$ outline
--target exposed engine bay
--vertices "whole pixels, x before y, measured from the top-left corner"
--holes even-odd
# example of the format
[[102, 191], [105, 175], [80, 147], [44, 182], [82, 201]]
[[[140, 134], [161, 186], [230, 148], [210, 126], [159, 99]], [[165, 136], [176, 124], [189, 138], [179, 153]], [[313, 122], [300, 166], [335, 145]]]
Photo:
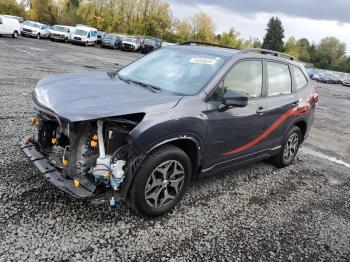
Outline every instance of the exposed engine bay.
[[99, 120], [70, 123], [61, 120], [49, 114], [39, 112], [32, 120], [33, 125], [37, 128], [34, 132], [34, 141], [49, 160], [51, 164], [63, 173], [64, 177], [72, 179], [75, 187], [81, 186], [97, 195], [100, 195], [111, 191], [117, 193], [124, 199], [131, 181], [131, 177], [135, 172], [140, 163], [142, 158], [131, 146], [127, 141], [127, 137], [130, 132], [143, 118], [143, 114], [128, 115], [124, 117], [107, 118]]

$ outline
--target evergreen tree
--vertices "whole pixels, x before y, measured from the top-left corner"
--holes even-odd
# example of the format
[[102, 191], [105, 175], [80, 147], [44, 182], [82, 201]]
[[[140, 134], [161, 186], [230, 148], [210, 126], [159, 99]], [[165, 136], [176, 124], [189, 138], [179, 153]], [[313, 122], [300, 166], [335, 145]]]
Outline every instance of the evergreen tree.
[[282, 25], [281, 20], [277, 17], [271, 17], [267, 25], [267, 29], [266, 30], [267, 32], [263, 40], [262, 48], [282, 52], [283, 50], [284, 45], [283, 41], [284, 35], [284, 29]]

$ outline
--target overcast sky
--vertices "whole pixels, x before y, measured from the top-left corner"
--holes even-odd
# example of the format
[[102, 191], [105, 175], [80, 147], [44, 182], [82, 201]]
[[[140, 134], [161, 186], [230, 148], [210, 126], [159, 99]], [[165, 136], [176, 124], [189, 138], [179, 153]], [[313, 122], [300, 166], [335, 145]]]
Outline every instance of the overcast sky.
[[185, 19], [189, 18], [199, 11], [204, 11], [212, 17], [215, 27], [216, 34], [227, 30], [231, 27], [240, 32], [242, 37], [257, 37], [262, 40], [265, 33], [266, 26], [268, 19], [272, 16], [279, 16], [285, 29], [285, 41], [291, 36], [298, 38], [307, 37], [310, 41], [319, 42], [323, 37], [330, 36], [334, 36], [347, 44], [347, 54], [350, 55], [350, 0], [250, 0], [219, 0], [215, 1], [205, 0], [166, 0], [170, 5], [174, 15], [178, 18]]

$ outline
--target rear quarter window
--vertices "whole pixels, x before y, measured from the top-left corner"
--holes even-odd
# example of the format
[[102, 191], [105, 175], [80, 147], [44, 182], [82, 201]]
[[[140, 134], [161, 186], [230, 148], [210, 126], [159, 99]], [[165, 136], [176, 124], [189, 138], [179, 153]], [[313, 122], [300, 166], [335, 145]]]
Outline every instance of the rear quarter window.
[[267, 67], [268, 96], [274, 96], [287, 94], [291, 94], [292, 88], [292, 81], [290, 72], [288, 64], [284, 64], [275, 62], [268, 62], [266, 63]]
[[302, 71], [301, 70], [301, 69], [295, 66], [292, 66], [292, 70], [294, 75], [294, 79], [295, 85], [296, 90], [300, 90], [301, 89], [307, 85], [308, 81], [306, 77]]

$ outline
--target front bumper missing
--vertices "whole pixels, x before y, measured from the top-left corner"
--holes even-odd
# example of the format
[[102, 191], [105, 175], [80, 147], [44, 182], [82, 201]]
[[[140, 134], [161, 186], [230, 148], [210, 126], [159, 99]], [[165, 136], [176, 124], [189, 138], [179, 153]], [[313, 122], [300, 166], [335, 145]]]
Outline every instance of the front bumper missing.
[[63, 173], [58, 170], [55, 166], [51, 164], [44, 154], [39, 150], [35, 144], [29, 140], [26, 144], [23, 139], [19, 144], [20, 148], [48, 182], [66, 193], [76, 198], [81, 199], [93, 199], [97, 196], [94, 193], [88, 190], [81, 184], [77, 187], [74, 186], [74, 179], [66, 178]]

